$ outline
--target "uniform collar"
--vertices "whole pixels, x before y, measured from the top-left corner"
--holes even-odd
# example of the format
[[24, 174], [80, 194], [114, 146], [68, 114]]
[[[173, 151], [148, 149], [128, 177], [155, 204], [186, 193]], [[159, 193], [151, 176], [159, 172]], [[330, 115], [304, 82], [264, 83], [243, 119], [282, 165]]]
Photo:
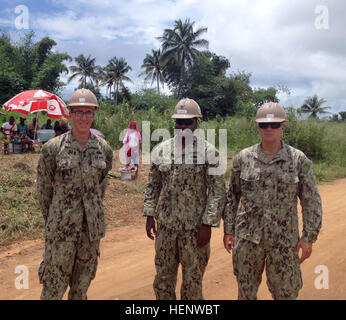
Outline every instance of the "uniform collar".
[[88, 149], [96, 148], [95, 144], [96, 138], [94, 134], [90, 132], [90, 135], [88, 140], [85, 146], [83, 147], [82, 147], [72, 134], [72, 130], [71, 130], [67, 132], [67, 141], [66, 139], [67, 145], [71, 148], [75, 148], [81, 151], [84, 151]]
[[[281, 140], [282, 147], [278, 152], [274, 158], [269, 162], [288, 161], [289, 159], [287, 148], [287, 145]], [[254, 157], [261, 161], [261, 162], [268, 163], [269, 163], [264, 152], [263, 151], [261, 147], [261, 143], [260, 143], [256, 145], [253, 154], [254, 152]]]

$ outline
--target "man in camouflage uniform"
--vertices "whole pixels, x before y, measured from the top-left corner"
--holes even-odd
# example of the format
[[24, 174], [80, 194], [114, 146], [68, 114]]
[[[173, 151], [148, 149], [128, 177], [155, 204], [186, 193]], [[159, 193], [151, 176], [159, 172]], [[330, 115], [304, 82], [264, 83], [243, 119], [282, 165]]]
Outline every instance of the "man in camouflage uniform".
[[[179, 262], [182, 266], [183, 279], [181, 289], [181, 300], [202, 300], [202, 279], [210, 254], [210, 247], [211, 227], [218, 227], [225, 202], [226, 195], [224, 175], [214, 169], [219, 168], [220, 161], [218, 151], [206, 141], [193, 135], [193, 131], [197, 128], [198, 118], [202, 117], [198, 104], [193, 99], [183, 99], [176, 105], [173, 117], [176, 122], [175, 128], [177, 132], [176, 136], [161, 143], [153, 151], [152, 163], [145, 192], [143, 211], [143, 215], [147, 217], [146, 228], [148, 238], [154, 239], [153, 233], [156, 234], [155, 245], [156, 252], [155, 263], [157, 273], [153, 284], [156, 298], [165, 300], [176, 299], [175, 291]], [[157, 221], [157, 233], [156, 231], [154, 215]], [[216, 155], [214, 161], [209, 160]]]
[[73, 127], [71, 131], [52, 139], [43, 146], [39, 160], [38, 166], [37, 189], [39, 202], [41, 206], [45, 224], [45, 250], [42, 262], [39, 269], [39, 277], [43, 287], [41, 299], [62, 299], [68, 285], [70, 285], [68, 299], [87, 299], [87, 291], [91, 281], [95, 277], [99, 253], [100, 240], [105, 234], [105, 220], [102, 202], [105, 190], [107, 173], [112, 167], [113, 153], [106, 141], [90, 132], [90, 128], [94, 118], [94, 111], [99, 108], [95, 95], [87, 89], [79, 89], [72, 95], [68, 106], [70, 110]]
[[[321, 225], [322, 212], [321, 201], [312, 167], [312, 162], [300, 151], [282, 142], [280, 137], [285, 127], [286, 115], [284, 110], [279, 104], [270, 102], [263, 105], [257, 112], [256, 119], [262, 139], [261, 143], [243, 150], [234, 157], [230, 177], [229, 188], [225, 210], [223, 215], [224, 223], [224, 245], [229, 254], [233, 248], [233, 266], [238, 284], [238, 299], [256, 299], [264, 268], [266, 268], [267, 284], [274, 299], [295, 299], [302, 286], [300, 264], [312, 254], [312, 243], [316, 241]], [[302, 209], [303, 223], [302, 235], [299, 239], [297, 205], [297, 197], [299, 197]], [[302, 253], [300, 260], [298, 254], [301, 249]], [[242, 205], [238, 211], [239, 200]]]

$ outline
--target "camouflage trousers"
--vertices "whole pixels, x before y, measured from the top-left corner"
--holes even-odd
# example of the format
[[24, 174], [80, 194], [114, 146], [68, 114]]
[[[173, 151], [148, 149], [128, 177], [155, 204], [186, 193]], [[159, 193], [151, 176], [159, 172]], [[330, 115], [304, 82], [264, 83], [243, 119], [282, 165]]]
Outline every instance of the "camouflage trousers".
[[233, 263], [234, 273], [237, 277], [238, 289], [238, 300], [252, 300], [257, 299], [257, 291], [262, 279], [264, 268], [266, 269], [267, 285], [274, 299], [279, 300], [281, 299], [290, 300], [296, 299], [299, 291], [302, 287], [302, 281], [299, 261], [299, 257], [296, 253], [296, 248], [290, 247], [275, 247], [266, 242], [262, 242], [258, 244], [236, 237], [233, 252]]
[[155, 256], [156, 276], [153, 285], [157, 300], [175, 300], [176, 296], [175, 291], [177, 279], [177, 275], [179, 264], [182, 266], [182, 273], [181, 300], [203, 300], [202, 289], [202, 281], [205, 269], [209, 260], [210, 252], [210, 243], [201, 248], [197, 248], [197, 231], [193, 230], [183, 231], [176, 231], [167, 229], [163, 227], [158, 227], [155, 243], [156, 254]]
[[99, 248], [100, 240], [90, 242], [86, 225], [87, 224], [83, 224], [83, 231], [79, 241], [62, 241], [46, 240], [44, 256], [38, 272], [40, 281], [43, 286], [41, 296], [41, 300], [61, 300], [68, 286], [70, 286], [68, 297], [69, 300], [87, 300], [87, 291], [91, 282], [95, 277], [97, 268], [99, 253]]

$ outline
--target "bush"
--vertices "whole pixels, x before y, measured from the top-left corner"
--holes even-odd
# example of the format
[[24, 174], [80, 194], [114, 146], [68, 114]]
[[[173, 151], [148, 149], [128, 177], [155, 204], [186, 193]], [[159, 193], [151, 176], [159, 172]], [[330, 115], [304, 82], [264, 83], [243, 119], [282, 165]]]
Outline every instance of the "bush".
[[284, 142], [302, 151], [312, 160], [317, 161], [326, 160], [328, 156], [326, 146], [327, 146], [326, 135], [326, 124], [320, 122], [313, 119], [303, 120], [299, 121], [295, 119], [291, 119], [290, 121], [286, 123], [286, 128], [284, 134]]
[[160, 112], [167, 110], [172, 110], [173, 107], [178, 103], [178, 99], [167, 96], [162, 94], [158, 94], [155, 89], [141, 89], [132, 95], [131, 102], [132, 107], [136, 110], [148, 110], [152, 108]]

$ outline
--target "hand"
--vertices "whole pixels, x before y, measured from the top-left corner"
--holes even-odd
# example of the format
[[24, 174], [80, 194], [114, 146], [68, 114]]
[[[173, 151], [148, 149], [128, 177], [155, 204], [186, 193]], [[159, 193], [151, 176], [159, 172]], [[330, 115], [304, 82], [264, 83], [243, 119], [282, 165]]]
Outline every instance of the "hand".
[[300, 265], [305, 259], [309, 258], [312, 252], [312, 243], [310, 242], [305, 242], [301, 240], [297, 243], [296, 252], [299, 256], [299, 250], [302, 249], [302, 254], [299, 261]]
[[234, 247], [234, 235], [225, 234], [223, 240], [225, 249], [226, 249], [228, 253], [231, 253], [231, 251]]
[[199, 230], [197, 236], [197, 247], [203, 247], [209, 243], [210, 242], [211, 234], [211, 227], [207, 225], [203, 224], [202, 225]]
[[152, 216], [148, 216], [146, 222], [146, 232], [148, 237], [153, 240], [155, 239], [154, 236], [155, 235], [156, 237], [156, 227], [154, 218]]

